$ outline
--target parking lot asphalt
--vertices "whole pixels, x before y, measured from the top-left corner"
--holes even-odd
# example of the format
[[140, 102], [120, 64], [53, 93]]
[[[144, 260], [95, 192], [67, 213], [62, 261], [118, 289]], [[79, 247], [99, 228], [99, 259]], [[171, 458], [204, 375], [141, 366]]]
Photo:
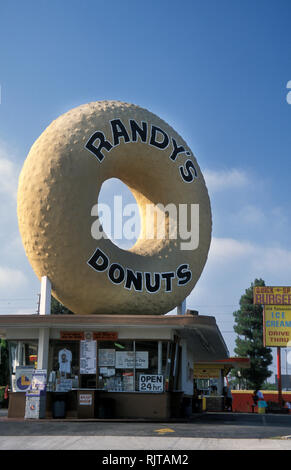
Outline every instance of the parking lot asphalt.
[[165, 422], [106, 420], [59, 420], [55, 419], [47, 420], [8, 419], [6, 410], [1, 409], [0, 414], [0, 450], [77, 450], [100, 449], [105, 450], [124, 449], [167, 449], [176, 450], [180, 449], [219, 450], [286, 449], [291, 450], [291, 415], [280, 415], [270, 414], [262, 415], [246, 413], [206, 413], [194, 415], [187, 420], [172, 420]]

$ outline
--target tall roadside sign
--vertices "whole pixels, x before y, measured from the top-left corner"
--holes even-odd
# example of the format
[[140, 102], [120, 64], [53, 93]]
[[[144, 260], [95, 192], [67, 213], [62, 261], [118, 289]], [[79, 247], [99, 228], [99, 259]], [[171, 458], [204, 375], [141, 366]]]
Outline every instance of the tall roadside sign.
[[281, 405], [282, 405], [282, 393], [281, 370], [281, 347], [287, 347], [289, 342], [291, 339], [291, 286], [255, 286], [253, 289], [254, 304], [261, 304], [264, 306], [263, 315], [263, 332], [264, 346], [277, 348], [277, 368], [278, 390], [278, 398]]

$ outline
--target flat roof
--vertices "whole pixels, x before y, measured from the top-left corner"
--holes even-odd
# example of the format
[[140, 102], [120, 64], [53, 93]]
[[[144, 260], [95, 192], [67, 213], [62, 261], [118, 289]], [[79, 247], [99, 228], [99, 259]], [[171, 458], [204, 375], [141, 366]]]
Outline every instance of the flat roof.
[[159, 316], [155, 315], [71, 315], [48, 315], [30, 314], [14, 315], [10, 314], [8, 315], [0, 315], [0, 328], [27, 327], [44, 327], [57, 328], [67, 326], [77, 327], [90, 326], [94, 327], [109, 326], [141, 326], [172, 327], [189, 328], [201, 325], [217, 326], [215, 318], [211, 316], [189, 315], [163, 315]]

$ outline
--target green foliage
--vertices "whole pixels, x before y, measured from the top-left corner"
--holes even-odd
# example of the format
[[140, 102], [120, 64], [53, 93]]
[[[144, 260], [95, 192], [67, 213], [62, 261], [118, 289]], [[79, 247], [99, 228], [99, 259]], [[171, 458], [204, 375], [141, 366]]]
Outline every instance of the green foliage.
[[263, 390], [277, 391], [278, 389], [278, 388], [277, 384], [273, 383], [264, 382], [261, 388]]
[[64, 315], [73, 314], [73, 312], [71, 311], [56, 299], [52, 296], [51, 299], [51, 314], [54, 315]]
[[256, 279], [249, 288], [245, 290], [245, 294], [241, 296], [240, 303], [240, 309], [233, 313], [235, 321], [234, 331], [237, 333], [235, 353], [241, 357], [250, 357], [250, 369], [240, 369], [241, 378], [246, 387], [250, 389], [261, 388], [266, 379], [272, 375], [272, 372], [268, 370], [268, 366], [272, 363], [272, 353], [270, 348], [263, 347], [263, 306], [253, 304], [253, 286], [265, 286], [263, 279]]
[[7, 342], [3, 339], [0, 339], [1, 356], [0, 371], [0, 385], [5, 386], [9, 383], [10, 383], [9, 370], [9, 359], [8, 346]]

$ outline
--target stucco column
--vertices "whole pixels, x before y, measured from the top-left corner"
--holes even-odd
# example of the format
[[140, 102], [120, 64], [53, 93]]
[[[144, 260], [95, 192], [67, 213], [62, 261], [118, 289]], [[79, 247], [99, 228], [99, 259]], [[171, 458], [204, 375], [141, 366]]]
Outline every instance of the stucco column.
[[49, 328], [40, 328], [39, 331], [38, 350], [37, 369], [46, 369], [46, 371], [48, 367], [48, 363], [49, 341]]

